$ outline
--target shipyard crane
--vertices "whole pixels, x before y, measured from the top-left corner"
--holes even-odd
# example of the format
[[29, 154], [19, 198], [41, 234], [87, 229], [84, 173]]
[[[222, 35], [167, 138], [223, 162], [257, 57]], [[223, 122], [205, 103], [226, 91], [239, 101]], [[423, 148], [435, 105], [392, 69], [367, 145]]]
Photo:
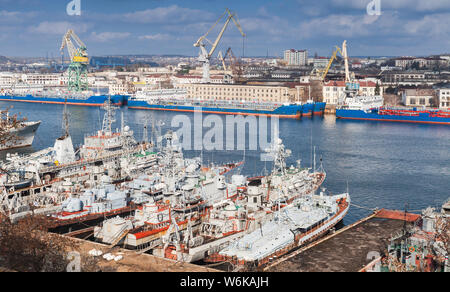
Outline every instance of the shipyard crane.
[[[234, 12], [233, 13], [227, 8], [222, 15], [205, 34], [198, 39], [194, 46], [200, 48], [200, 52], [198, 60], [202, 64], [203, 70], [202, 83], [206, 83], [210, 82], [210, 75], [209, 70], [211, 57], [216, 49], [230, 21], [232, 20], [241, 33], [242, 37], [245, 37], [245, 33], [244, 33], [240, 24]], [[214, 42], [209, 41], [207, 38], [208, 35], [216, 26], [222, 19], [225, 16], [227, 16], [226, 21], [221, 30], [219, 34]], [[206, 48], [205, 41], [207, 41], [211, 46], [209, 52]]]
[[347, 83], [352, 82], [353, 78], [350, 73], [349, 68], [348, 60], [347, 47], [347, 42], [345, 39], [342, 45], [342, 50], [340, 47], [336, 46], [334, 51], [325, 69], [323, 70], [318, 70], [317, 74], [320, 74], [321, 81], [325, 80], [326, 77], [330, 69], [332, 64], [337, 58], [337, 54], [339, 53], [344, 60], [345, 68], [345, 82]]
[[[237, 62], [237, 60], [231, 48], [232, 47], [229, 47], [226, 52], [224, 56], [220, 50], [218, 54], [218, 59], [222, 62], [223, 70], [226, 71], [230, 70], [234, 70], [236, 68], [234, 68]], [[230, 60], [230, 65], [231, 66], [227, 67], [225, 62], [228, 57]]]
[[68, 87], [69, 91], [74, 91], [78, 92], [88, 90], [87, 71], [87, 66], [89, 61], [86, 46], [81, 40], [75, 33], [72, 29], [69, 29], [63, 37], [61, 46], [60, 50], [62, 55], [64, 50], [66, 47], [70, 58], [70, 64], [68, 70]]

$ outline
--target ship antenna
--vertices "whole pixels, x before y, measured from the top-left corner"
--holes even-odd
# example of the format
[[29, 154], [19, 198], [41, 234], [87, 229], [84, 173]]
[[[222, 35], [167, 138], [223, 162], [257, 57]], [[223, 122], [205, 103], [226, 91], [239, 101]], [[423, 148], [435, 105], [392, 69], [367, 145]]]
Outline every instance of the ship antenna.
[[313, 161], [313, 173], [315, 173], [316, 165], [316, 153], [315, 149], [316, 151], [316, 146], [314, 146], [314, 150]]

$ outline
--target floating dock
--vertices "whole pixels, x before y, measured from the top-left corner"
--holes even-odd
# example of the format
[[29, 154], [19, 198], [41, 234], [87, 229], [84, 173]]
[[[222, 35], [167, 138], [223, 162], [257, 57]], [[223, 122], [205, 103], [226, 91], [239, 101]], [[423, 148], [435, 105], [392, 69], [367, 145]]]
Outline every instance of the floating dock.
[[381, 253], [386, 249], [392, 235], [402, 230], [405, 224], [412, 224], [420, 219], [420, 215], [398, 211], [388, 210], [383, 209], [375, 212], [367, 217], [341, 229], [311, 244], [274, 261], [264, 269], [264, 271], [273, 272], [359, 272], [374, 259], [368, 256], [370, 252], [376, 252]]

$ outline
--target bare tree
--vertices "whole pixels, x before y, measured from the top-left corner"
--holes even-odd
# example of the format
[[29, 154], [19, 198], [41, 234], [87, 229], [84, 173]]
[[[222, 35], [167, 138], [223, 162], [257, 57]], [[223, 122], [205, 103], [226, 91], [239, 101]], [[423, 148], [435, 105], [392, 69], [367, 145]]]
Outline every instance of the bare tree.
[[75, 249], [77, 245], [73, 240], [54, 234], [47, 233], [48, 226], [50, 226], [50, 222], [48, 218], [44, 216], [30, 216], [14, 224], [6, 215], [0, 214], [0, 266], [17, 271], [24, 272], [60, 272], [65, 270], [69, 262], [67, 258], [67, 252]]
[[12, 133], [11, 130], [12, 129], [20, 127], [26, 120], [25, 118], [21, 119], [18, 118], [17, 114], [10, 116], [9, 115], [9, 109], [5, 109], [0, 111], [0, 146], [6, 144], [6, 143], [15, 141], [20, 138]]

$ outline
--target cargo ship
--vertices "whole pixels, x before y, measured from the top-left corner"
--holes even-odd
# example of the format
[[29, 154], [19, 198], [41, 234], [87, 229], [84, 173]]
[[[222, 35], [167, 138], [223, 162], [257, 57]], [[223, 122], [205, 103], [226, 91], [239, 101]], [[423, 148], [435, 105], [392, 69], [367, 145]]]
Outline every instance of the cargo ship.
[[200, 100], [184, 98], [168, 98], [162, 93], [162, 97], [149, 93], [147, 95], [143, 95], [131, 97], [128, 101], [128, 108], [133, 109], [141, 109], [184, 112], [200, 112], [214, 114], [243, 115], [264, 116], [276, 116], [282, 118], [293, 118], [297, 119], [303, 116], [322, 115], [325, 107], [325, 103], [310, 102], [304, 103], [287, 103], [251, 102], [220, 100]]
[[62, 104], [67, 103], [68, 105], [89, 106], [103, 106], [110, 96], [112, 105], [120, 106], [125, 105], [127, 101], [128, 97], [123, 95], [94, 95], [93, 93], [89, 94], [82, 94], [78, 95], [74, 94], [62, 95], [55, 95], [37, 94], [33, 95], [29, 94], [5, 94], [0, 95], [0, 101], [28, 102], [29, 103], [52, 104]]
[[351, 92], [347, 92], [347, 96], [342, 104], [339, 105], [336, 109], [336, 117], [339, 119], [364, 120], [395, 122], [420, 123], [429, 124], [439, 124], [450, 125], [450, 110], [419, 108], [415, 107], [411, 108], [405, 107], [394, 107], [384, 106], [384, 99], [380, 96], [364, 96], [352, 95]]
[[394, 122], [420, 123], [431, 124], [437, 124], [450, 125], [450, 111], [446, 110], [432, 109], [404, 108], [392, 107], [380, 107], [378, 108], [373, 108], [366, 110], [359, 110], [342, 108], [336, 110], [336, 117], [342, 119], [367, 120]]

